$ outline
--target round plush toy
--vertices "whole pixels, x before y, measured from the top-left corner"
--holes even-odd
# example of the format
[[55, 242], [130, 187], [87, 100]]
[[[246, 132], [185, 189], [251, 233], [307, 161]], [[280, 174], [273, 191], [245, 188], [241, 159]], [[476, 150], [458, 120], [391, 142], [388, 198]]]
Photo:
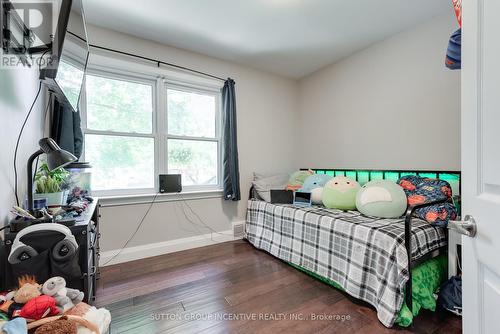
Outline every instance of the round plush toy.
[[322, 198], [323, 188], [325, 185], [332, 177], [328, 175], [324, 174], [314, 174], [307, 178], [299, 191], [304, 192], [311, 192], [311, 200], [313, 204], [322, 204]]
[[328, 181], [325, 186], [323, 190], [322, 201], [325, 207], [329, 208], [333, 208], [343, 210], [352, 210], [356, 208], [356, 195], [360, 188], [359, 183], [352, 179], [347, 177], [341, 176], [337, 176]]
[[383, 218], [396, 218], [403, 215], [407, 207], [406, 195], [402, 187], [394, 182], [387, 180], [375, 180], [365, 184], [358, 193], [356, 197], [356, 206], [359, 212], [365, 215]]
[[76, 289], [67, 288], [65, 278], [57, 276], [51, 278], [44, 283], [42, 287], [42, 291], [45, 295], [54, 297], [56, 301], [58, 310], [62, 313], [74, 307], [74, 306], [82, 301], [84, 297], [84, 293]]

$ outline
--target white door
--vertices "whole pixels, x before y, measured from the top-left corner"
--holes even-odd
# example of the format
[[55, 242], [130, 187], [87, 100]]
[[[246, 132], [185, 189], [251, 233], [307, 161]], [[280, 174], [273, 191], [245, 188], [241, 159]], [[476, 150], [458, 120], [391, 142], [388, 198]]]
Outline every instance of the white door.
[[500, 328], [500, 0], [463, 0], [462, 71], [462, 117], [461, 122], [463, 199], [462, 214], [471, 215], [477, 224], [477, 233], [474, 239], [463, 235], [463, 333], [468, 334], [485, 333], [500, 334]]

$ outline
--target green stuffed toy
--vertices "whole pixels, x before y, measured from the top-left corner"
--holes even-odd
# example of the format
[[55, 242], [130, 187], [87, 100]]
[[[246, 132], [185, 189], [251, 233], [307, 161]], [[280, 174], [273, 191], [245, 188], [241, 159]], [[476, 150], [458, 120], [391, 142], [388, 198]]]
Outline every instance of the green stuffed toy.
[[356, 195], [360, 188], [359, 183], [352, 179], [347, 177], [342, 176], [338, 176], [333, 178], [328, 182], [326, 184], [323, 190], [322, 200], [325, 207], [343, 210], [352, 210], [356, 209]]
[[289, 179], [288, 184], [286, 188], [288, 190], [296, 191], [300, 189], [308, 177], [314, 174], [314, 172], [310, 170], [306, 170], [308, 171], [297, 171], [291, 174], [290, 178]]
[[394, 182], [387, 180], [375, 180], [365, 184], [358, 193], [356, 197], [356, 206], [359, 212], [365, 215], [383, 218], [397, 218], [403, 215], [407, 207], [407, 199], [403, 188]]

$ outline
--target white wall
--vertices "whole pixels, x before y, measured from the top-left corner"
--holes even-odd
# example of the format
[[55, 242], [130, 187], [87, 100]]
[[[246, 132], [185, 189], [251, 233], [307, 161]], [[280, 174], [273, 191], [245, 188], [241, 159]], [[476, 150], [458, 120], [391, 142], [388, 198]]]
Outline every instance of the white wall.
[[[240, 202], [227, 202], [217, 198], [189, 201], [192, 208], [204, 221], [217, 231], [231, 230], [231, 222], [245, 221], [248, 192], [251, 182], [253, 171], [270, 172], [290, 171], [294, 168], [295, 150], [294, 140], [297, 127], [297, 101], [298, 83], [292, 80], [198, 54], [170, 47], [98, 27], [90, 26], [88, 32], [90, 43], [146, 56], [208, 72], [218, 76], [234, 78], [236, 85], [239, 157], [242, 199]], [[128, 247], [159, 243], [210, 232], [206, 229], [199, 228], [200, 233], [185, 219], [181, 208], [182, 202], [156, 203], [135, 238], [129, 243]], [[102, 234], [102, 251], [108, 251], [121, 248], [137, 226], [148, 206], [147, 204], [103, 207], [101, 224]], [[184, 204], [184, 210], [189, 210]]]
[[[250, 186], [253, 171], [272, 172], [289, 171], [297, 167], [340, 168], [460, 169], [459, 156], [460, 73], [446, 69], [443, 64], [448, 39], [456, 24], [452, 12], [376, 44], [297, 82], [234, 64], [93, 26], [89, 27], [89, 38], [92, 43], [167, 61], [208, 72], [224, 77], [230, 76], [236, 80], [237, 98], [238, 130], [242, 199], [239, 203], [226, 202], [219, 198], [192, 200], [189, 205], [208, 224], [217, 231], [229, 230], [232, 223], [245, 220], [247, 192]], [[190, 224], [183, 215], [187, 211], [192, 221], [197, 219], [182, 202], [163, 202], [155, 205], [136, 236], [128, 245], [131, 251], [144, 256], [150, 246], [152, 254], [169, 248], [174, 240], [196, 236], [210, 231]], [[102, 251], [110, 251], [122, 248], [149, 205], [137, 204], [102, 208]]]
[[301, 144], [297, 149], [298, 165], [305, 167], [330, 168], [405, 169], [437, 169], [460, 170], [460, 72], [447, 70], [443, 65], [447, 43], [452, 32], [458, 28], [452, 11], [449, 15], [438, 17], [409, 31], [401, 33], [357, 53], [339, 62], [318, 71], [300, 81], [300, 128]]
[[[1, 68], [0, 73], [0, 122], [1, 126], [0, 145], [0, 227], [7, 223], [12, 218], [9, 212], [10, 208], [15, 205], [13, 159], [16, 141], [20, 129], [38, 89], [38, 71], [27, 69], [9, 69]], [[17, 160], [20, 202], [26, 197], [26, 165], [28, 157], [38, 148], [38, 141], [42, 136], [42, 127], [44, 91], [43, 87], [38, 102], [34, 107], [20, 143]]]

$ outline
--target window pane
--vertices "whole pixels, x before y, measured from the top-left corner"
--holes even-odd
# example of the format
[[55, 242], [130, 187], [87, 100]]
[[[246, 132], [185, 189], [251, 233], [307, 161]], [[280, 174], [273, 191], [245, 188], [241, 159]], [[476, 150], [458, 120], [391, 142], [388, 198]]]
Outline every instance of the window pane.
[[198, 141], [186, 140], [168, 139], [168, 172], [182, 174], [182, 182], [184, 186], [195, 185], [214, 185], [218, 184], [217, 175], [217, 149], [218, 143], [210, 141]]
[[195, 93], [190, 93], [173, 89], [167, 89], [168, 125], [168, 133], [174, 135], [200, 137], [206, 137], [215, 138], [216, 129], [216, 122], [215, 113], [216, 103], [215, 96], [211, 95], [206, 95]]
[[57, 73], [56, 81], [59, 86], [67, 98], [74, 110], [78, 110], [78, 103], [84, 75], [84, 72], [80, 69], [65, 61], [61, 59]]
[[118, 136], [96, 135], [89, 134], [85, 136], [85, 158], [92, 166], [92, 189], [97, 190], [123, 189], [138, 188], [154, 188], [154, 138], [139, 138]]
[[153, 97], [152, 86], [144, 84], [89, 75], [86, 77], [87, 121], [87, 128], [95, 130], [144, 133], [152, 133]]

